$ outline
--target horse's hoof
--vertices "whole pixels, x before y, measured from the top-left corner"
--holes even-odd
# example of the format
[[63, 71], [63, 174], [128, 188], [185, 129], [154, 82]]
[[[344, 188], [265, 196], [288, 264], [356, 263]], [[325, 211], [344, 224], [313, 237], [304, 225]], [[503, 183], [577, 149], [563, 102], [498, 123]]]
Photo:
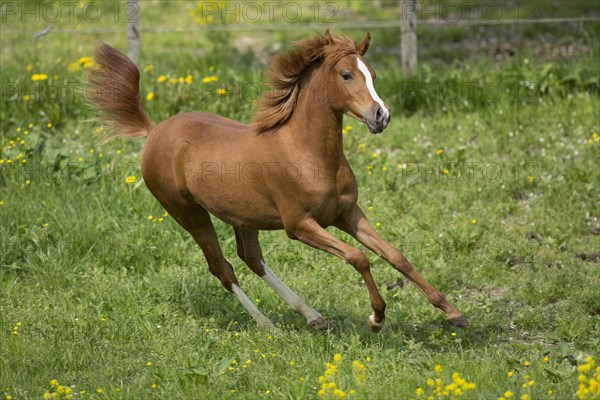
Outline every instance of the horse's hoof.
[[266, 331], [273, 332], [277, 329], [276, 328], [272, 321], [269, 319], [265, 317], [264, 319], [261, 319], [257, 321], [257, 323], [260, 328], [261, 329]]
[[329, 325], [329, 323], [322, 317], [318, 317], [318, 318], [308, 323], [309, 326], [314, 329], [319, 330], [324, 330], [328, 329]]
[[374, 318], [374, 314], [371, 314], [368, 319], [368, 324], [371, 331], [375, 333], [379, 333], [383, 327], [384, 325], [384, 321], [386, 320], [382, 319], [380, 322], [376, 322]]
[[447, 319], [448, 323], [455, 327], [464, 328], [468, 326], [468, 320], [463, 315], [459, 315], [459, 316]]

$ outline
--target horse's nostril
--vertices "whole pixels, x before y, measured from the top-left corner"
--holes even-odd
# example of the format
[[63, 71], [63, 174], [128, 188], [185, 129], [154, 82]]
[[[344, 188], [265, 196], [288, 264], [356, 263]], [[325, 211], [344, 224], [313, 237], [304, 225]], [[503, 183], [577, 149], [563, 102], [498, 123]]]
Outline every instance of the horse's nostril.
[[380, 108], [379, 107], [376, 113], [376, 120], [379, 121], [382, 119], [383, 115], [382, 109]]

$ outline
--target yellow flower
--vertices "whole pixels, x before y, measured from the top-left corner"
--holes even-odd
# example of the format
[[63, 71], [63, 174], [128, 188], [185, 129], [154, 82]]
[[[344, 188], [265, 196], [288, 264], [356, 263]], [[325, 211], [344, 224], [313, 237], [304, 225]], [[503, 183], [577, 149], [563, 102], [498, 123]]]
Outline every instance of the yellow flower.
[[28, 95], [23, 95], [23, 100], [26, 102], [30, 100], [30, 96]]
[[434, 371], [437, 373], [439, 373], [443, 372], [443, 367], [441, 365], [437, 364], [434, 367]]
[[380, 228], [381, 227], [381, 223], [380, 222], [376, 222], [375, 225], [376, 228]]
[[509, 377], [509, 378], [513, 376], [514, 375], [514, 371], [508, 371], [507, 373], [507, 377]]
[[437, 155], [439, 155], [443, 154], [444, 150], [442, 149], [438, 149], [436, 152]]
[[528, 400], [530, 399], [529, 395], [525, 394], [522, 394], [521, 399], [522, 400]]
[[32, 67], [30, 64], [26, 66], [26, 70], [27, 72], [31, 72], [32, 71]]
[[358, 145], [358, 150], [362, 152], [364, 152], [366, 147], [365, 144], [361, 143], [359, 144]]
[[202, 79], [202, 83], [209, 83], [218, 81], [218, 77], [213, 75], [214, 76], [209, 76], [205, 77]]
[[473, 224], [477, 224], [477, 220], [476, 219], [472, 219], [471, 222]]
[[154, 92], [149, 92], [146, 97], [146, 100], [149, 101], [153, 100], [154, 96], [155, 96]]
[[426, 382], [428, 386], [433, 387], [435, 385], [435, 381], [431, 378], [428, 378]]
[[[150, 362], [150, 361], [146, 363], [146, 366], [151, 367], [153, 365], [152, 362]], [[153, 217], [151, 216], [147, 217], [150, 219]]]
[[152, 389], [156, 389], [157, 388], [157, 384], [155, 383], [154, 382], [151, 386]]
[[187, 75], [185, 78], [185, 83], [190, 84], [192, 83], [193, 79], [192, 75]]
[[529, 361], [525, 361], [524, 360], [523, 365], [527, 367], [530, 366], [530, 362]]
[[32, 81], [40, 81], [47, 80], [48, 78], [47, 74], [42, 73], [40, 74], [33, 74], [31, 78]]
[[228, 92], [223, 88], [218, 88], [216, 91], [217, 94], [222, 95], [224, 95]]
[[137, 180], [138, 179], [134, 176], [127, 176], [125, 180], [126, 183], [128, 184], [132, 184], [136, 182]]
[[77, 72], [81, 70], [80, 65], [77, 63], [71, 63], [67, 66], [67, 70], [70, 72]]
[[98, 394], [102, 394], [103, 393], [103, 389], [101, 388], [97, 388], [96, 391]]
[[511, 391], [507, 391], [504, 393], [504, 397], [507, 398], [509, 398], [513, 396], [513, 393]]
[[89, 68], [93, 66], [93, 61], [91, 57], [81, 57], [80, 59], [79, 57], [78, 63], [85, 68]]
[[53, 124], [52, 126], [52, 123], [48, 122], [50, 123], [47, 123], [47, 128], [52, 128]]
[[418, 396], [422, 396], [424, 392], [424, 390], [422, 388], [418, 387], [415, 391], [417, 395]]
[[167, 79], [168, 78], [164, 75], [160, 75], [157, 79], [157, 82], [160, 83], [165, 82]]
[[334, 392], [333, 391], [335, 397], [338, 398], [343, 399], [347, 397], [347, 394], [341, 390], [339, 389], [335, 389]]
[[343, 357], [340, 353], [336, 353], [333, 357], [334, 361], [338, 363], [341, 361], [342, 361]]

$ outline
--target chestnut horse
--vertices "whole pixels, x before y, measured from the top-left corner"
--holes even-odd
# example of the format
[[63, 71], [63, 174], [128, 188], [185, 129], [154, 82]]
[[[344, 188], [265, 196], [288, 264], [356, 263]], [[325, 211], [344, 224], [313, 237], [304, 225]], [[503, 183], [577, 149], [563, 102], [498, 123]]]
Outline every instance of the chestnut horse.
[[146, 137], [142, 155], [142, 175], [149, 190], [176, 221], [191, 234], [204, 253], [209, 269], [238, 300], [260, 326], [271, 329], [273, 325], [241, 289], [232, 267], [222, 253], [210, 214], [233, 226], [239, 257], [279, 295], [296, 312], [301, 314], [312, 327], [322, 329], [328, 326], [321, 314], [310, 307], [272, 272], [264, 261], [258, 241], [258, 230], [284, 229], [289, 237], [339, 257], [353, 266], [363, 279], [369, 292], [373, 312], [368, 319], [369, 328], [377, 333], [384, 326], [386, 305], [371, 274], [369, 260], [362, 252], [332, 235], [324, 228], [334, 226], [346, 232], [385, 260], [414, 283], [434, 306], [442, 310], [450, 324], [464, 327], [467, 323], [464, 316], [418, 273], [400, 251], [382, 239], [369, 223], [357, 203], [358, 193], [355, 177], [343, 152], [342, 122], [345, 114], [365, 123], [371, 133], [381, 133], [390, 121], [390, 110], [374, 90], [375, 73], [363, 58], [370, 45], [370, 33], [359, 45], [347, 37], [327, 32], [299, 42], [288, 52], [276, 56], [267, 72], [272, 90], [263, 94], [252, 124], [248, 125], [209, 113], [193, 112], [175, 115], [155, 125], [143, 109], [139, 92], [139, 72], [135, 64], [115, 49], [105, 44], [97, 46], [95, 53], [96, 68], [92, 69], [89, 81], [96, 94], [89, 100], [100, 112], [100, 118], [110, 126], [115, 134], [130, 137]]

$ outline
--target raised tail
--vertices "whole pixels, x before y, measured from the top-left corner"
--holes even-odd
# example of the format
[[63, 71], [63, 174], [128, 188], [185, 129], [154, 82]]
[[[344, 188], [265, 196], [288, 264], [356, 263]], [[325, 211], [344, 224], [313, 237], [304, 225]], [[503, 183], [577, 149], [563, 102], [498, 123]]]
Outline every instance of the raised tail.
[[112, 47], [104, 43], [100, 43], [95, 47], [94, 59], [95, 66], [89, 69], [88, 83], [92, 86], [87, 88], [86, 96], [90, 104], [99, 111], [98, 119], [105, 122], [108, 126], [110, 136], [145, 137], [152, 128], [154, 124], [144, 109], [140, 98], [139, 87], [140, 74], [136, 65], [126, 56]]

